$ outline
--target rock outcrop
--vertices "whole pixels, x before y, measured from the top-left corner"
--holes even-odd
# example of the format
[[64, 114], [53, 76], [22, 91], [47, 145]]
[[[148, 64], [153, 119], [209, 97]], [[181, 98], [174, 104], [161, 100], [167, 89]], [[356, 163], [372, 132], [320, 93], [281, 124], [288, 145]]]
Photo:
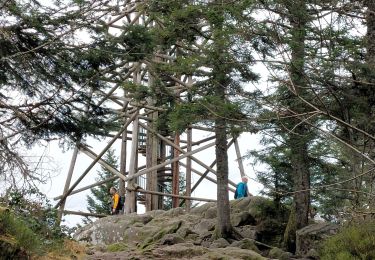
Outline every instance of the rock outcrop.
[[[220, 239], [214, 239], [214, 232], [216, 225], [216, 203], [210, 203], [194, 208], [187, 214], [183, 208], [177, 208], [166, 211], [157, 210], [140, 215], [135, 214], [112, 216], [100, 219], [93, 223], [79, 230], [74, 236], [75, 240], [84, 241], [95, 246], [111, 248], [117, 251], [116, 255], [130, 255], [136, 259], [264, 259], [278, 257], [282, 259], [287, 259], [293, 254], [280, 250], [281, 240], [288, 218], [288, 210], [284, 208], [275, 208], [272, 202], [265, 198], [256, 196], [231, 201], [231, 221], [233, 226], [243, 239], [239, 241]], [[304, 242], [307, 236], [304, 231], [299, 237], [300, 250], [303, 255], [307, 248]], [[112, 259], [105, 256], [108, 252], [92, 254], [89, 259]]]
[[320, 223], [312, 224], [301, 229], [296, 232], [296, 255], [302, 255], [307, 256], [311, 258], [317, 258], [317, 251], [319, 248], [319, 244], [323, 241], [331, 236], [335, 235], [339, 231], [339, 226], [335, 224], [324, 222], [326, 223]]

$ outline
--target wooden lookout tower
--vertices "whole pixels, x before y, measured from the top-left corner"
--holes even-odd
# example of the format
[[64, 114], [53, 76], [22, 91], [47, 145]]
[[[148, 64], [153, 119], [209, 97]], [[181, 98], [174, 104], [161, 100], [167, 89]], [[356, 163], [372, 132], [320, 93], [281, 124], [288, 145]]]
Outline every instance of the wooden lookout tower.
[[[137, 201], [145, 204], [146, 211], [162, 209], [162, 201], [164, 196], [172, 197], [172, 207], [179, 207], [184, 199], [186, 210], [190, 209], [192, 200], [203, 201], [215, 201], [210, 199], [190, 197], [192, 193], [204, 179], [216, 183], [215, 178], [209, 177], [208, 173], [216, 174], [215, 167], [216, 161], [205, 162], [204, 158], [197, 158], [196, 154], [215, 146], [215, 136], [212, 130], [198, 125], [190, 125], [184, 133], [170, 132], [160, 126], [160, 119], [169, 107], [165, 104], [161, 105], [156, 98], [150, 98], [140, 99], [133, 96], [126, 89], [122, 88], [124, 82], [130, 82], [136, 86], [144, 86], [155, 89], [156, 81], [162, 80], [167, 89], [173, 94], [176, 100], [183, 98], [184, 93], [194, 85], [194, 77], [187, 75], [178, 75], [156, 79], [153, 64], [173, 64], [179, 54], [179, 47], [177, 43], [167, 50], [163, 49], [155, 52], [152, 62], [148, 61], [128, 61], [112, 75], [115, 81], [107, 92], [94, 92], [98, 107], [102, 106], [116, 114], [121, 126], [108, 134], [108, 143], [97, 153], [84, 142], [77, 142], [73, 152], [62, 195], [55, 198], [58, 202], [55, 207], [59, 209], [59, 217], [65, 214], [75, 214], [89, 216], [94, 214], [80, 212], [76, 212], [65, 209], [65, 201], [67, 197], [115, 179], [120, 179], [120, 195], [126, 195], [125, 214], [136, 212]], [[143, 8], [138, 7], [144, 3], [138, 0], [125, 0], [110, 15], [105, 21], [110, 33], [119, 33], [127, 28], [126, 25], [138, 24], [148, 26], [160, 26], [161, 21], [155, 21], [146, 14]], [[110, 178], [78, 189], [77, 187], [81, 182], [91, 171], [96, 164], [100, 164], [114, 175]], [[102, 159], [106, 151], [114, 145], [121, 143], [119, 152], [120, 164], [119, 170], [115, 168]], [[88, 167], [81, 173], [75, 182], [71, 183], [77, 158], [80, 154], [90, 157], [92, 161]], [[234, 143], [241, 175], [245, 175], [236, 137], [229, 139], [228, 148]], [[179, 175], [182, 171], [185, 175], [186, 189], [182, 195], [179, 194]], [[165, 188], [168, 183], [172, 183], [172, 190], [169, 194]], [[229, 190], [234, 191], [235, 183], [229, 180]], [[198, 180], [192, 183], [192, 174], [198, 175]], [[195, 133], [202, 133], [204, 130], [206, 134], [195, 135]], [[197, 170], [195, 165], [199, 166], [201, 170]], [[146, 161], [142, 165], [140, 161]]]

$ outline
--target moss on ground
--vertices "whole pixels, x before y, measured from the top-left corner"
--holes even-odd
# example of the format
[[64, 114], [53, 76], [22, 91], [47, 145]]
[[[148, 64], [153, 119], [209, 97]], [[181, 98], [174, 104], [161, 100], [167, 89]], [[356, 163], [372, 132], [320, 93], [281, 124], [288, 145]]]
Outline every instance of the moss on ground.
[[179, 228], [181, 227], [182, 221], [178, 221], [169, 227], [166, 227], [157, 232], [152, 236], [148, 238], [139, 246], [141, 250], [146, 250], [153, 246], [153, 245], [161, 239], [164, 235], [169, 234], [176, 233]]

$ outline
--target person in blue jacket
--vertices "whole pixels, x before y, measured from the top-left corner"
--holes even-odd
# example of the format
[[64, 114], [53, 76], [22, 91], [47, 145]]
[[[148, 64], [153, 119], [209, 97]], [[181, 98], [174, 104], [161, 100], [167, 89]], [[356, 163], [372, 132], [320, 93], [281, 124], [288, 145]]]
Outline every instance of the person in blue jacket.
[[243, 178], [242, 176], [242, 182], [238, 183], [236, 187], [234, 198], [237, 199], [250, 196], [249, 195], [248, 188], [247, 186], [248, 178], [244, 176]]

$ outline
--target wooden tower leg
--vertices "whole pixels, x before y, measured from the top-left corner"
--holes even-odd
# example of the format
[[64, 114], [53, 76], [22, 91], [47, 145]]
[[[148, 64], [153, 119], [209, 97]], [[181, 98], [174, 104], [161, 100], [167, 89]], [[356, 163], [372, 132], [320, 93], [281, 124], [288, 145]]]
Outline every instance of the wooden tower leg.
[[[76, 146], [73, 152], [69, 169], [66, 181], [64, 188], [63, 194], [65, 194], [68, 190], [71, 182], [72, 176], [74, 169], [76, 161], [78, 154], [79, 148]], [[57, 221], [57, 225], [60, 225], [63, 213], [65, 206], [65, 201], [67, 200], [64, 200], [61, 204], [58, 211]]]
[[245, 174], [242, 158], [239, 147], [238, 143], [237, 138], [234, 138], [234, 144], [236, 152], [237, 159], [239, 167], [241, 177], [244, 177], [245, 175]]
[[[135, 174], [137, 161], [138, 147], [138, 118], [137, 116], [133, 122], [132, 135], [132, 141], [130, 158], [129, 167], [129, 173], [128, 175], [129, 177]], [[133, 189], [135, 184], [135, 179], [134, 179], [127, 181], [127, 188], [130, 188], [126, 190], [125, 209], [125, 213], [127, 214], [131, 213], [136, 212], [136, 193]], [[140, 112], [135, 112], [138, 113]]]
[[[126, 166], [127, 146], [127, 129], [125, 129], [122, 135], [121, 149], [120, 160], [120, 174], [124, 175], [125, 177], [126, 173]], [[119, 192], [120, 196], [125, 196], [126, 192], [125, 187], [125, 181], [123, 181], [120, 177], [119, 182]], [[123, 106], [123, 112], [125, 113], [128, 106], [128, 102], [125, 102]], [[124, 118], [124, 123], [126, 123], [126, 118]], [[125, 91], [124, 93], [124, 97], [126, 95]]]
[[[175, 195], [179, 195], [179, 162], [177, 161], [172, 164], [172, 194]], [[177, 197], [172, 197], [172, 207], [174, 208], [179, 207], [179, 198]], [[174, 144], [177, 146], [181, 145], [180, 144], [180, 137], [178, 132], [176, 132], [175, 135]], [[179, 151], [178, 149], [174, 149], [174, 153], [173, 157], [175, 158], [179, 157]]]
[[[186, 166], [186, 191], [185, 195], [188, 197], [192, 196], [191, 195], [191, 179], [192, 165], [191, 158], [189, 157], [187, 157]], [[192, 148], [192, 128], [188, 128], [187, 133], [187, 152], [191, 152]], [[186, 211], [190, 211], [191, 206], [191, 202], [190, 200], [186, 200], [185, 204], [186, 208]]]
[[[154, 133], [147, 131], [147, 141], [146, 156], [146, 160], [147, 168], [157, 165], [158, 149], [158, 139]], [[157, 169], [147, 174], [147, 190], [156, 192], [158, 187], [157, 178]], [[146, 194], [146, 211], [149, 211], [158, 209], [158, 196], [151, 194]], [[156, 120], [158, 116], [158, 112], [154, 112], [150, 114], [152, 120], [148, 123], [150, 128], [156, 130]]]
[[[165, 167], [161, 167], [158, 172], [158, 189], [160, 192], [164, 192], [164, 188], [162, 185], [164, 184], [162, 180], [164, 178], [163, 176], [165, 173]], [[166, 161], [166, 145], [164, 141], [160, 140], [160, 159], [159, 163], [162, 163]], [[164, 198], [164, 196], [159, 196], [158, 199], [158, 209], [163, 209], [164, 203], [163, 204]]]

